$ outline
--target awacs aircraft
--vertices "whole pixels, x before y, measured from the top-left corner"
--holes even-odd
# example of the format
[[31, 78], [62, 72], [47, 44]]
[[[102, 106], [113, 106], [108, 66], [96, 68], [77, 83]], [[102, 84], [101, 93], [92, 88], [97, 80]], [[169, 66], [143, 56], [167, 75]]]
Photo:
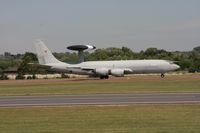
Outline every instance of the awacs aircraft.
[[90, 75], [100, 77], [100, 79], [108, 79], [110, 75], [118, 77], [122, 77], [126, 74], [141, 74], [156, 73], [160, 73], [162, 78], [166, 72], [174, 71], [180, 68], [178, 65], [174, 64], [174, 62], [173, 61], [163, 60], [129, 60], [109, 61], [92, 61], [80, 62], [76, 64], [71, 64], [63, 62], [60, 61], [55, 58], [51, 52], [42, 41], [36, 41], [35, 45], [36, 47], [37, 56], [39, 61], [39, 66], [51, 70], [58, 72], [85, 75]]

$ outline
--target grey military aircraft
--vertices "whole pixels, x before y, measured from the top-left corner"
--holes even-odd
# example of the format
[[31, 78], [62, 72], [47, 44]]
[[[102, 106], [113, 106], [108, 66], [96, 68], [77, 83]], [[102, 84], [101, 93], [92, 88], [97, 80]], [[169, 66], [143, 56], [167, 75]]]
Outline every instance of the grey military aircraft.
[[[35, 44], [36, 48], [37, 55], [39, 62], [39, 66], [50, 70], [63, 73], [67, 73], [83, 75], [89, 75], [93, 76], [100, 77], [100, 79], [108, 79], [110, 75], [118, 77], [122, 77], [126, 74], [143, 74], [156, 73], [160, 73], [162, 78], [163, 78], [165, 73], [179, 69], [180, 67], [172, 61], [164, 60], [128, 60], [108, 61], [94, 61], [78, 62], [77, 64], [73, 64], [62, 62], [55, 58], [52, 53], [41, 40], [37, 40]], [[85, 48], [93, 49], [94, 47], [89, 45], [85, 45], [84, 49]]]

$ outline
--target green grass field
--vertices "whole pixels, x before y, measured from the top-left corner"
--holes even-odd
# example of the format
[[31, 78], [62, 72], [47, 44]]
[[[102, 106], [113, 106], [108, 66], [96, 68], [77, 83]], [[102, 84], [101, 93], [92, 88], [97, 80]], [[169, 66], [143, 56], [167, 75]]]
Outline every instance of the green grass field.
[[[165, 105], [157, 104], [132, 104], [134, 105], [112, 106], [59, 106], [25, 107], [5, 107], [0, 108], [0, 133], [148, 133], [200, 133], [200, 104], [163, 104]], [[126, 93], [161, 92], [200, 92], [200, 75], [186, 75], [180, 76], [169, 76], [164, 79], [162, 79], [157, 76], [142, 76], [118, 78], [112, 78], [108, 80], [84, 79], [64, 79], [48, 80], [0, 81], [0, 95], [35, 95], [42, 94], [40, 95], [51, 94], [76, 94], [99, 93]]]
[[200, 133], [200, 105], [185, 105], [181, 104], [179, 105], [140, 105], [118, 106], [89, 106], [55, 107], [46, 107], [6, 108], [0, 108], [0, 132], [3, 133]]
[[77, 80], [72, 81], [70, 80], [66, 80], [60, 79], [55, 82], [51, 80], [48, 83], [48, 80], [42, 81], [36, 80], [36, 82], [28, 81], [20, 83], [10, 83], [9, 81], [6, 83], [1, 83], [0, 81], [0, 95], [26, 95], [49, 94], [75, 94], [98, 93], [122, 93], [155, 92], [200, 92], [200, 76], [193, 79], [193, 77], [191, 76], [187, 78], [187, 76], [169, 76], [164, 79], [159, 78], [158, 76], [152, 77], [148, 77], [142, 76], [144, 77], [139, 77], [139, 79], [136, 78], [138, 77], [130, 78], [124, 78], [104, 80], [89, 80], [91, 79]]

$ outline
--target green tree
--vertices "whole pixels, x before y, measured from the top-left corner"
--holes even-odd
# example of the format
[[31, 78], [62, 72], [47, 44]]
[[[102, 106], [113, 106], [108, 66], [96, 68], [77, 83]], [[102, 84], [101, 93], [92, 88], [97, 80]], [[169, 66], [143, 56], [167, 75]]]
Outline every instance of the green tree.
[[37, 58], [35, 54], [28, 52], [27, 52], [22, 59], [22, 61], [18, 69], [18, 74], [16, 78], [19, 79], [24, 79], [24, 75], [26, 74], [30, 74], [34, 75], [31, 77], [35, 78], [35, 75], [37, 71], [37, 68], [34, 66], [27, 64], [38, 60], [37, 59]]

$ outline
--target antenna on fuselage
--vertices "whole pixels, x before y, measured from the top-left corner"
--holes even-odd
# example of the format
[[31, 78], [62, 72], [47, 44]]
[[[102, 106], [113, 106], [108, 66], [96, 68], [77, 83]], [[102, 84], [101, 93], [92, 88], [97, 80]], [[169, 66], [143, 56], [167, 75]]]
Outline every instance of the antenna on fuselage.
[[84, 51], [87, 50], [93, 50], [97, 48], [95, 46], [87, 45], [71, 45], [73, 46], [68, 46], [67, 49], [75, 51], [78, 51], [78, 59], [79, 63], [84, 62]]

